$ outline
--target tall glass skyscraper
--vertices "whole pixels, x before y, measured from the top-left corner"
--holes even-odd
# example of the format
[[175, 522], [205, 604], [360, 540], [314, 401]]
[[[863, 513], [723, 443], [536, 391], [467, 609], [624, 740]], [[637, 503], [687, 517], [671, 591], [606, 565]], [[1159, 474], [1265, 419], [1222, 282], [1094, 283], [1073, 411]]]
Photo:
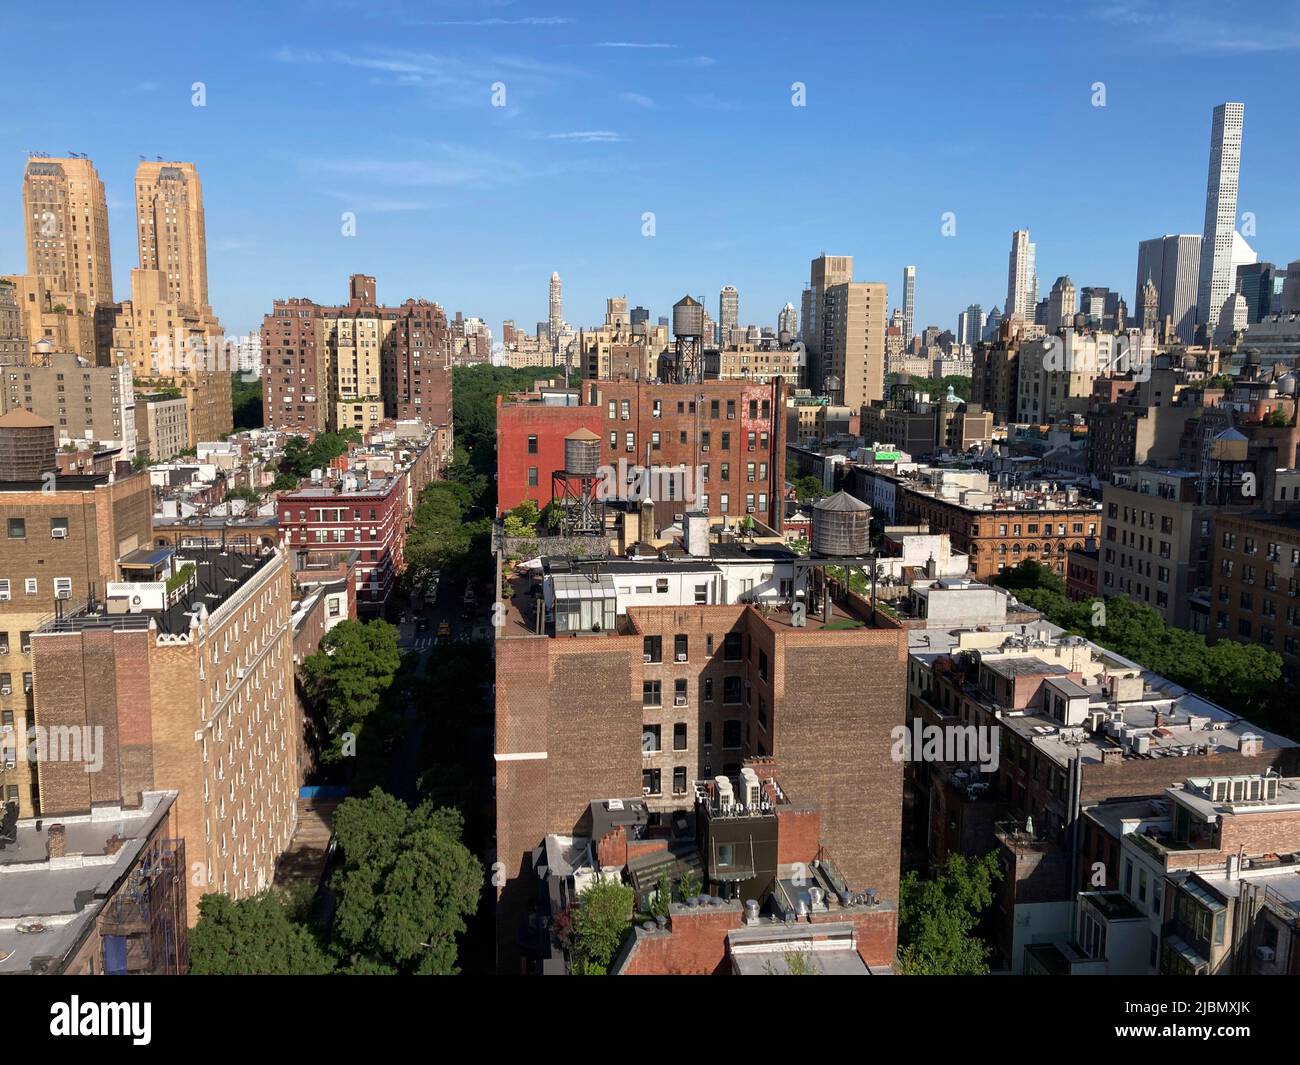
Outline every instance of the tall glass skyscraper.
[[1228, 102], [1215, 107], [1213, 114], [1197, 307], [1198, 326], [1203, 327], [1208, 338], [1213, 336], [1223, 304], [1233, 292], [1235, 281], [1232, 259], [1237, 206], [1244, 111], [1244, 104]]

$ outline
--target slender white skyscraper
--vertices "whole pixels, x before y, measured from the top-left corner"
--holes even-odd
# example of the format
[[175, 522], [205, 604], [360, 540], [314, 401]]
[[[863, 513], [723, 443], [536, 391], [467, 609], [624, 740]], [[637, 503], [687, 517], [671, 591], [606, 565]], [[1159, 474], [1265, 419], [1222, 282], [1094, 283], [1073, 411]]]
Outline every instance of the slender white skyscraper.
[[1029, 231], [1025, 229], [1013, 232], [1009, 263], [1007, 298], [1004, 313], [1005, 318], [1016, 318], [1029, 323], [1034, 322], [1037, 297], [1037, 288], [1035, 268], [1036, 245], [1029, 241]]
[[796, 338], [798, 334], [798, 314], [793, 304], [787, 302], [778, 316], [777, 331], [778, 335], [784, 332], [789, 334], [791, 338]]
[[1237, 205], [1244, 112], [1244, 104], [1228, 102], [1214, 108], [1213, 114], [1197, 307], [1198, 325], [1204, 327], [1207, 339], [1213, 336], [1223, 304], [1233, 292], [1235, 278], [1232, 263]]
[[720, 339], [725, 345], [730, 339], [730, 330], [739, 324], [739, 296], [738, 291], [733, 285], [726, 285], [721, 290], [719, 297], [719, 321]]
[[548, 326], [551, 348], [555, 350], [562, 329], [563, 319], [563, 306], [562, 283], [558, 272], [553, 272], [550, 279], [549, 288], [549, 303]]
[[903, 338], [904, 346], [910, 345], [913, 336], [916, 275], [916, 269], [914, 265], [909, 265], [904, 268], [903, 301]]

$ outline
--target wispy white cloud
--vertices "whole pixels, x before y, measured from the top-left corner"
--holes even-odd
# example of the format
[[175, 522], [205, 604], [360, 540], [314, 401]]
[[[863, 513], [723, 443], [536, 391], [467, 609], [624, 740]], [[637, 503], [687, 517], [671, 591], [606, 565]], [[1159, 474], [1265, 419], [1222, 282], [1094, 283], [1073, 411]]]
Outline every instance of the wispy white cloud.
[[133, 91], [138, 92], [154, 92], [159, 91], [160, 87], [157, 82], [146, 80], [135, 85]]
[[1129, 31], [1139, 44], [1152, 44], [1183, 52], [1261, 53], [1300, 50], [1300, 26], [1279, 18], [1276, 9], [1264, 9], [1267, 21], [1252, 21], [1249, 8], [1227, 11], [1220, 3], [1209, 6], [1186, 3], [1169, 4], [1147, 0], [1132, 0], [1106, 4], [1081, 14]]
[[656, 101], [651, 97], [635, 92], [623, 92], [619, 94], [619, 98], [625, 102], [647, 109], [652, 109], [657, 106]]
[[554, 133], [545, 135], [546, 140], [567, 141], [581, 143], [620, 143], [627, 139], [615, 131], [603, 130], [585, 131]]
[[706, 55], [699, 55], [691, 57], [684, 58], [675, 61], [677, 65], [695, 67], [706, 67], [713, 66], [716, 62], [714, 58]]
[[576, 19], [560, 16], [537, 16], [511, 19], [498, 17], [481, 19], [463, 20], [418, 21], [411, 24], [453, 27], [530, 26], [555, 26], [575, 23]]
[[596, 42], [595, 47], [602, 48], [647, 49], [675, 49], [677, 45], [669, 43], [646, 42], [611, 41]]
[[432, 104], [451, 107], [484, 106], [489, 100], [491, 83], [498, 80], [505, 82], [509, 91], [537, 92], [549, 88], [564, 79], [580, 75], [577, 69], [518, 55], [490, 55], [484, 56], [404, 50], [373, 50], [354, 52], [337, 49], [299, 49], [285, 46], [277, 50], [273, 57], [279, 62], [292, 65], [335, 66], [373, 72], [378, 84], [392, 84], [421, 91]]

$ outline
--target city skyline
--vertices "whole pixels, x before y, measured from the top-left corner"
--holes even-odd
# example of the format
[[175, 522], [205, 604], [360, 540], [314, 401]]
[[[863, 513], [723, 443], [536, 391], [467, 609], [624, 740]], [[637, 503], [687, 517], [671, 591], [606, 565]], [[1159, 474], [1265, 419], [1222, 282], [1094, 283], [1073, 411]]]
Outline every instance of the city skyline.
[[[535, 322], [547, 316], [537, 278], [560, 271], [574, 326], [601, 321], [604, 298], [617, 291], [660, 315], [684, 292], [713, 293], [731, 282], [754, 310], [798, 303], [807, 261], [824, 248], [855, 255], [859, 280], [890, 282], [890, 309], [899, 305], [898, 279], [905, 264], [918, 266], [916, 323], [950, 326], [969, 303], [1000, 307], [1006, 234], [1027, 227], [1039, 246], [1039, 275], [1127, 289], [1137, 243], [1159, 233], [1196, 233], [1204, 214], [1205, 145], [1211, 108], [1240, 99], [1252, 112], [1238, 207], [1256, 214], [1259, 230], [1250, 240], [1263, 261], [1291, 261], [1300, 231], [1300, 208], [1287, 193], [1285, 128], [1286, 101], [1275, 92], [1297, 38], [1239, 5], [1184, 13], [1154, 3], [1090, 12], [1090, 52], [1063, 61], [1034, 53], [1034, 42], [1069, 25], [1065, 17], [948, 11], [939, 16], [846, 12], [846, 28], [958, 33], [983, 55], [980, 65], [933, 73], [903, 126], [886, 139], [834, 137], [868, 93], [883, 93], [916, 59], [884, 51], [870, 76], [847, 62], [848, 41], [788, 41], [776, 61], [752, 75], [748, 36], [728, 43], [712, 13], [673, 39], [671, 11], [616, 16], [584, 4], [553, 20], [474, 17], [478, 8], [457, 3], [418, 13], [400, 6], [359, 19], [351, 7], [317, 6], [292, 36], [262, 13], [206, 19], [205, 34], [164, 57], [150, 48], [146, 76], [103, 97], [75, 70], [49, 89], [56, 125], [17, 112], [6, 116], [8, 209], [0, 213], [0, 272], [23, 270], [21, 176], [27, 150], [88, 154], [105, 183], [115, 241], [115, 297], [129, 293], [132, 172], [141, 155], [193, 161], [204, 177], [213, 309], [233, 334], [253, 331], [268, 300], [296, 296], [331, 299], [334, 278], [357, 271], [379, 275], [386, 290], [429, 298], [489, 321]], [[793, 217], [785, 178], [765, 175], [760, 147], [775, 137], [790, 151], [823, 156], [845, 193], [803, 202]], [[318, 145], [312, 131], [274, 127], [263, 103], [268, 96], [328, 124], [364, 120], [372, 132], [366, 148]], [[965, 134], [1013, 99], [1040, 135], [1008, 157], [992, 136]], [[76, 8], [52, 17], [76, 39], [107, 36], [130, 65], [148, 46], [121, 34], [108, 16]], [[666, 169], [651, 158], [697, 136], [726, 149], [705, 173]], [[1130, 142], [1123, 167], [1042, 167], [1044, 155], [1076, 152], [1081, 139], [1102, 154]], [[1141, 132], [1155, 110], [1164, 124], [1159, 150], [1143, 150]], [[1154, 46], [1167, 58], [1158, 69], [1133, 61]], [[35, 58], [17, 56], [11, 75], [35, 74]], [[356, 237], [340, 236], [343, 212], [356, 215]], [[491, 85], [503, 83], [506, 107], [492, 107]], [[944, 212], [955, 215], [955, 237], [941, 236]], [[973, 165], [994, 150], [1003, 163], [995, 169]], [[795, 83], [806, 86], [805, 107], [791, 106]], [[1104, 107], [1094, 106], [1095, 83], [1105, 85]], [[641, 235], [652, 212], [654, 237]]]

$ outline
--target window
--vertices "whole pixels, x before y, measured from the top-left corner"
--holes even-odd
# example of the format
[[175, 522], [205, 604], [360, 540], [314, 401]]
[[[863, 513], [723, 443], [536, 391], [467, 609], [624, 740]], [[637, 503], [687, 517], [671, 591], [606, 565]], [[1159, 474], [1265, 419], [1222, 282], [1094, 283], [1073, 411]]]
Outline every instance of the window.
[[741, 634], [738, 632], [728, 632], [724, 637], [723, 657], [725, 661], [741, 661]]
[[726, 704], [737, 704], [741, 702], [743, 698], [742, 678], [738, 676], [728, 676], [724, 678], [723, 701]]
[[643, 793], [651, 795], [657, 795], [661, 794], [661, 771], [658, 769], [647, 769], [643, 771]]
[[[706, 676], [703, 680], [703, 698], [705, 702], [713, 702], [713, 678]], [[709, 726], [706, 725], [706, 743], [708, 743], [710, 734], [709, 730]]]
[[642, 749], [642, 754], [651, 754], [658, 753], [661, 749], [661, 727], [656, 724], [643, 726]]
[[660, 663], [662, 660], [662, 636], [648, 636], [643, 638], [643, 653], [645, 661], [651, 663]]
[[62, 577], [53, 579], [55, 599], [67, 599], [71, 597], [72, 591], [72, 583], [71, 578]]
[[538, 486], [538, 467], [528, 467], [528, 486], [534, 487]]
[[66, 538], [68, 533], [69, 523], [67, 517], [51, 517], [50, 522], [51, 538]]
[[688, 649], [689, 643], [687, 634], [677, 634], [674, 638], [674, 660], [677, 662], [686, 662], [688, 659]]
[[673, 740], [673, 747], [674, 751], [684, 751], [688, 749], [687, 732], [687, 724], [683, 722], [679, 722], [674, 725]]
[[742, 745], [742, 722], [736, 718], [723, 722], [723, 740], [722, 745], [724, 749], [739, 749]]
[[686, 767], [674, 767], [673, 774], [673, 793], [676, 795], [685, 795], [687, 788], [687, 774]]
[[648, 680], [643, 682], [643, 706], [657, 706], [661, 705], [661, 682], [658, 680]]
[[528, 454], [538, 454], [538, 439], [536, 435], [530, 435], [527, 439]]
[[24, 590], [26, 595], [30, 596], [34, 596], [38, 594], [38, 579], [29, 577], [24, 579]]
[[26, 536], [25, 518], [9, 518], [7, 523], [8, 533], [8, 538], [15, 539], [24, 539]]
[[680, 678], [674, 681], [674, 706], [679, 707], [685, 707], [687, 704], [687, 682], [685, 678]]
[[9, 601], [11, 597], [10, 581], [7, 579], [0, 579], [0, 602]]
[[694, 602], [698, 605], [702, 605], [707, 604], [708, 592], [708, 584], [695, 585]]

